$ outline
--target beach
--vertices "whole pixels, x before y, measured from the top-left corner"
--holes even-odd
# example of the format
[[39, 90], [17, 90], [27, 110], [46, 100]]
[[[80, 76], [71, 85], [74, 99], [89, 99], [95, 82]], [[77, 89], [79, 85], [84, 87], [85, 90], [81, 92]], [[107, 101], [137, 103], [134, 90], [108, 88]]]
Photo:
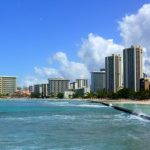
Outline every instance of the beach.
[[150, 105], [150, 100], [137, 100], [123, 99], [114, 100], [102, 99], [90, 99], [90, 101], [95, 102], [103, 102], [107, 103], [120, 104], [139, 104], [146, 105]]

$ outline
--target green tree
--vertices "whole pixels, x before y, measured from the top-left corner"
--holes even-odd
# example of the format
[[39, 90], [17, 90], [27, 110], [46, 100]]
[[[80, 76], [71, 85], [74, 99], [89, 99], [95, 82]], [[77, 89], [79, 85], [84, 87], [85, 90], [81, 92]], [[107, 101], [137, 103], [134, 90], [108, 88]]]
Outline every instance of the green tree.
[[58, 93], [57, 96], [57, 98], [62, 99], [63, 99], [64, 95], [63, 93]]
[[33, 98], [40, 98], [41, 96], [41, 94], [39, 93], [32, 92], [34, 93], [31, 93], [30, 97]]

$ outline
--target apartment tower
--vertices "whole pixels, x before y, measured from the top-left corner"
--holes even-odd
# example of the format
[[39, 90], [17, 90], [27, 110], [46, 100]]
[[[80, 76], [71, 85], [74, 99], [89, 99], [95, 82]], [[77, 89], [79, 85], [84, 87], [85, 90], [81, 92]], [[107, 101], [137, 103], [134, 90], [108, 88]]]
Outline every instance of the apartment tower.
[[133, 45], [129, 48], [127, 48], [123, 50], [123, 69], [124, 75], [123, 73], [124, 77], [123, 75], [124, 81], [124, 88], [127, 88], [135, 91], [139, 91], [140, 89], [140, 78], [143, 78], [143, 51], [142, 47], [141, 47], [137, 45]]
[[106, 76], [106, 88], [107, 92], [116, 92], [121, 89], [121, 56], [119, 55], [112, 54], [114, 55], [110, 56], [109, 56], [105, 58], [105, 62]]
[[64, 93], [65, 90], [66, 92], [69, 88], [69, 80], [61, 78], [51, 78], [47, 80], [49, 81], [48, 86], [49, 87], [48, 92], [50, 96], [57, 96], [58, 93]]
[[95, 93], [95, 92], [104, 90], [105, 88], [105, 76], [106, 74], [104, 70], [102, 71], [103, 70], [99, 71], [95, 71], [91, 72], [91, 91]]

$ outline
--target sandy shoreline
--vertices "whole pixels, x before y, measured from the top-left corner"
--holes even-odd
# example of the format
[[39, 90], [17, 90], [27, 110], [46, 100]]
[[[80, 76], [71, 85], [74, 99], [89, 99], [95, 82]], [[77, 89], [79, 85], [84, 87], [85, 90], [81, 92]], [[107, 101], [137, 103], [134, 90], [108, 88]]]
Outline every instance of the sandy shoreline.
[[126, 99], [114, 100], [100, 99], [91, 99], [92, 102], [103, 102], [117, 104], [139, 104], [146, 105], [150, 105], [150, 100], [134, 100]]

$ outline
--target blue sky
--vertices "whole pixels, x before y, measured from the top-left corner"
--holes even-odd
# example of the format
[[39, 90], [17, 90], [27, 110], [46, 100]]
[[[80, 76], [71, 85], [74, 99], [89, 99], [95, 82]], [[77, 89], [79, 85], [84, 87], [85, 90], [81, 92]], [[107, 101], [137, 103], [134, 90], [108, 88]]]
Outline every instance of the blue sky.
[[[91, 33], [101, 36], [106, 39], [113, 39], [115, 43], [122, 44], [122, 39], [119, 34], [118, 23], [124, 16], [136, 13], [144, 4], [150, 2], [147, 0], [107, 0], [103, 1], [97, 0], [0, 0], [0, 53], [1, 51], [0, 60], [0, 65], [1, 63], [0, 72], [1, 75], [11, 75], [18, 76], [18, 81], [24, 80], [26, 76], [30, 76], [34, 74], [34, 69], [36, 66], [41, 67], [49, 67], [48, 61], [56, 52], [60, 51], [66, 54], [69, 60], [77, 62], [77, 61], [81, 61], [77, 54], [79, 49], [82, 44], [82, 39], [86, 39], [90, 32]], [[60, 65], [56, 62], [56, 63], [51, 64], [51, 67], [56, 68]]]

